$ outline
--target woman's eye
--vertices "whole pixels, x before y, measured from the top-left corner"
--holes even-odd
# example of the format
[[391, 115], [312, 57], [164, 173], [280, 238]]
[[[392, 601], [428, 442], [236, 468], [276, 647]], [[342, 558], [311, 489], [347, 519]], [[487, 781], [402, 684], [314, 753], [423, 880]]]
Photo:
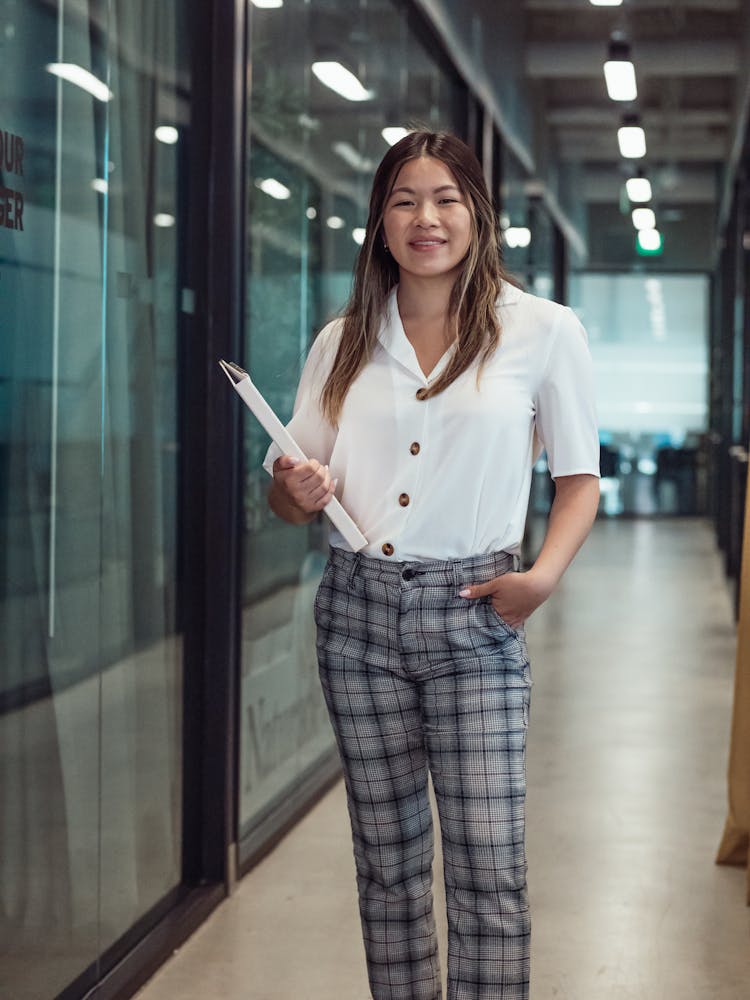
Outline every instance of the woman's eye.
[[452, 198], [443, 198], [445, 199], [441, 199], [441, 203], [457, 203], [458, 199]]

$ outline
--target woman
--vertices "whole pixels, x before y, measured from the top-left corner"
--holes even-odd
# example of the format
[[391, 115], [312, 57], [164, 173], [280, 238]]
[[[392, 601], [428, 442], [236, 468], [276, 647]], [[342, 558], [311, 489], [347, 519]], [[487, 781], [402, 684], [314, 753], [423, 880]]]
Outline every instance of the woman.
[[[369, 541], [356, 555], [336, 531], [315, 604], [320, 675], [344, 770], [370, 985], [374, 1000], [437, 1000], [441, 990], [431, 891], [433, 840], [426, 776], [431, 772], [441, 824], [449, 930], [448, 998], [524, 998], [528, 996], [529, 926], [524, 840], [525, 752], [530, 680], [523, 622], [550, 594], [591, 528], [598, 504], [598, 442], [586, 335], [571, 310], [524, 293], [509, 281], [502, 268], [493, 211], [479, 164], [469, 148], [448, 133], [412, 132], [388, 151], [374, 177], [366, 236], [357, 261], [353, 293], [344, 317], [326, 326], [313, 344], [302, 375], [290, 429], [310, 460], [303, 463], [270, 448], [265, 467], [274, 474], [268, 502], [279, 516], [293, 523], [307, 523], [337, 494]], [[544, 445], [556, 488], [545, 542], [531, 570], [515, 572], [524, 528], [533, 462]]]

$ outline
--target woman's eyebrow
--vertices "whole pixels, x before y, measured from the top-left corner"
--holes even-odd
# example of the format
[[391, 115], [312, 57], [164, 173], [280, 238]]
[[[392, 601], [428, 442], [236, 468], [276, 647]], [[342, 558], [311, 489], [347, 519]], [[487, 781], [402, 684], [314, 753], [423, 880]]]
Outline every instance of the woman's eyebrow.
[[[455, 185], [449, 184], [440, 186], [434, 189], [432, 193], [435, 194], [448, 190], [454, 190], [459, 191], [459, 188]], [[412, 194], [416, 193], [413, 189], [406, 187], [401, 187], [394, 189], [391, 193], [391, 195], [401, 192]]]

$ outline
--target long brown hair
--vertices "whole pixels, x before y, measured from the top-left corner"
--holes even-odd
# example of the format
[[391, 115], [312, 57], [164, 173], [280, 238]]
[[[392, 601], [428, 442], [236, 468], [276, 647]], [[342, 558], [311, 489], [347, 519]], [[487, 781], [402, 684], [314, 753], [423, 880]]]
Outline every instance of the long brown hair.
[[390, 291], [399, 281], [399, 265], [384, 248], [383, 223], [386, 203], [401, 169], [408, 161], [420, 157], [433, 157], [449, 168], [468, 204], [472, 219], [472, 238], [462, 269], [454, 284], [449, 302], [448, 319], [454, 330], [458, 346], [444, 372], [424, 393], [424, 399], [438, 394], [455, 381], [481, 354], [479, 372], [498, 345], [501, 331], [496, 311], [496, 302], [504, 281], [509, 280], [503, 268], [495, 215], [480, 164], [471, 149], [458, 138], [447, 132], [414, 131], [392, 146], [379, 165], [373, 181], [365, 239], [357, 258], [352, 292], [343, 317], [343, 331], [334, 363], [321, 394], [321, 409], [332, 425], [337, 424], [348, 389], [372, 355]]

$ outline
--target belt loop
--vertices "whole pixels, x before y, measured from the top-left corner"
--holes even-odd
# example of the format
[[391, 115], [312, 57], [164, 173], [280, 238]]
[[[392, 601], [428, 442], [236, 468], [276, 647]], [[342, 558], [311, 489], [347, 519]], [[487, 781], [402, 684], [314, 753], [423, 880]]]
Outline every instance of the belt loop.
[[361, 556], [359, 552], [354, 552], [350, 561], [350, 566], [348, 576], [348, 583], [351, 588], [353, 585], [355, 576], [357, 575], [360, 569], [361, 560]]
[[464, 585], [464, 565], [462, 560], [452, 560], [453, 582], [455, 587], [459, 589]]
[[512, 572], [519, 572], [521, 565], [521, 559], [519, 554], [513, 554], [512, 561]]

